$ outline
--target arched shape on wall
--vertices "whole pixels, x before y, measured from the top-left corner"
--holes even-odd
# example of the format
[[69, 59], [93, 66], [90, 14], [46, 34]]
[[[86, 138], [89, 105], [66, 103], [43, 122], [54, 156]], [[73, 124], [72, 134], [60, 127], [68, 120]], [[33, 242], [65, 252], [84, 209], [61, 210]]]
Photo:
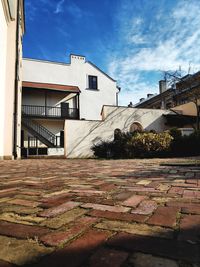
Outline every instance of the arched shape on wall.
[[140, 131], [139, 132], [143, 131], [143, 129], [142, 125], [138, 122], [133, 122], [130, 127], [130, 132], [132, 133], [136, 131]]

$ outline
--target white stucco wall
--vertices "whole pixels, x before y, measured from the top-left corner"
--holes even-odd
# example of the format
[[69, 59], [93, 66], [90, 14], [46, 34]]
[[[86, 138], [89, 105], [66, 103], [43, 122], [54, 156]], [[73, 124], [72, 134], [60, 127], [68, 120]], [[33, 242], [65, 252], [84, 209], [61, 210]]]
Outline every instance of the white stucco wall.
[[0, 125], [1, 123], [0, 132], [0, 156], [1, 158], [4, 154], [4, 127], [3, 127], [5, 120], [5, 93], [6, 73], [6, 61], [7, 41], [7, 24], [3, 8], [2, 1], [0, 1], [0, 37], [1, 35], [0, 40], [0, 96], [1, 94], [0, 101]]
[[65, 122], [65, 155], [69, 158], [79, 158], [92, 157], [93, 153], [90, 148], [95, 143], [101, 140], [112, 140], [114, 135], [114, 130], [118, 128], [125, 132], [129, 131], [132, 123], [137, 122], [141, 124], [144, 129], [149, 130], [153, 129], [159, 132], [167, 129], [165, 125], [165, 119], [162, 115], [170, 112], [165, 110], [147, 109], [141, 109], [122, 107], [113, 107], [105, 106], [103, 111], [104, 111], [104, 121], [83, 121], [67, 120]]
[[[90, 63], [85, 61], [85, 57], [71, 55], [71, 64], [61, 64], [57, 63], [34, 60], [26, 59], [23, 60], [23, 81], [35, 82], [48, 83], [68, 85], [78, 86], [81, 91], [80, 96], [80, 118], [84, 118], [90, 120], [97, 120], [101, 118], [100, 113], [103, 105], [116, 105], [116, 93], [119, 91], [116, 87], [116, 82], [111, 79]], [[88, 75], [98, 76], [98, 90], [88, 90]]]
[[[0, 91], [1, 95], [0, 100], [0, 121], [1, 125], [0, 130], [0, 158], [7, 159], [13, 159], [13, 146], [14, 140], [13, 136], [14, 122], [14, 118], [15, 88], [15, 81], [16, 61], [17, 57], [16, 52], [16, 46], [18, 42], [18, 62], [17, 85], [18, 87], [16, 99], [17, 108], [16, 117], [16, 145], [19, 159], [20, 157], [20, 151], [21, 129], [21, 71], [22, 63], [21, 65], [22, 53], [22, 38], [24, 30], [23, 25], [24, 27], [23, 6], [23, 1], [19, 0], [19, 14], [21, 19], [21, 23], [19, 29], [19, 39], [16, 41], [17, 19], [17, 1], [13, 1], [1, 0], [0, 3]], [[12, 5], [9, 10], [9, 5], [12, 1]], [[12, 14], [10, 15], [10, 9]]]

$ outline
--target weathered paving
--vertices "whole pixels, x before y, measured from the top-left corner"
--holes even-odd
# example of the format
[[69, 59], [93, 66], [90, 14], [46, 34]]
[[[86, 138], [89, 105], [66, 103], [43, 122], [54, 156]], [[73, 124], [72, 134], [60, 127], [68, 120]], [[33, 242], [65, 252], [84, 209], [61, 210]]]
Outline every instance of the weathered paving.
[[194, 166], [164, 166], [159, 164], [169, 162], [187, 162], [187, 159], [116, 160], [115, 160], [46, 160], [0, 161], [0, 267], [28, 266], [69, 267], [189, 267], [200, 267], [200, 167]]

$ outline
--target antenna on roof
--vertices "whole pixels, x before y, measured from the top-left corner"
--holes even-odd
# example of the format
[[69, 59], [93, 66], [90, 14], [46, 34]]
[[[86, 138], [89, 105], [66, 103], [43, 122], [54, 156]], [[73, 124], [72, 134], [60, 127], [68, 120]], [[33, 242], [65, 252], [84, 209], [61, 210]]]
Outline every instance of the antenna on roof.
[[189, 62], [188, 73], [189, 74], [190, 74], [191, 68], [191, 62]]

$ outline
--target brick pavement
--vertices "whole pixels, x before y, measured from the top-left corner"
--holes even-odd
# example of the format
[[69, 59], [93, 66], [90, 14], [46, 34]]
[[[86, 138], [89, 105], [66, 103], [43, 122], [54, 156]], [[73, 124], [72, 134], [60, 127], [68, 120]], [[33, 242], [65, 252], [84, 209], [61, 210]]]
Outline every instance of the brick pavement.
[[132, 160], [46, 160], [0, 161], [0, 267], [26, 266], [71, 267], [188, 267], [200, 267], [200, 167], [174, 166], [161, 166], [160, 163], [179, 161], [174, 159]]

